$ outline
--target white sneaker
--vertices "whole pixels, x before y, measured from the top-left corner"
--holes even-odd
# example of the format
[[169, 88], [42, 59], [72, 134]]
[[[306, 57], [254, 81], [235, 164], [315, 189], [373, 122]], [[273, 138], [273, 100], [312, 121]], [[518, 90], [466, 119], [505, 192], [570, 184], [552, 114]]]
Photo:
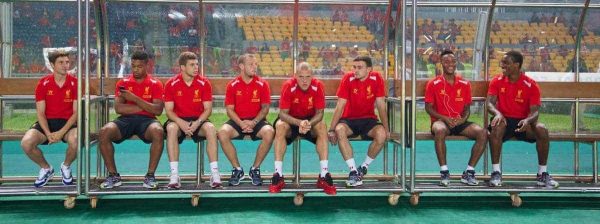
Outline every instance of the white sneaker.
[[181, 178], [177, 175], [170, 175], [170, 180], [168, 185], [168, 189], [177, 189], [181, 188], [180, 179]]
[[213, 173], [210, 178], [210, 180], [209, 184], [211, 188], [218, 188], [222, 187], [221, 179], [220, 178], [220, 174], [218, 173]]
[[72, 185], [73, 183], [72, 173], [71, 170], [70, 166], [65, 166], [63, 161], [63, 164], [62, 162], [60, 168], [62, 179], [62, 181], [64, 185]]

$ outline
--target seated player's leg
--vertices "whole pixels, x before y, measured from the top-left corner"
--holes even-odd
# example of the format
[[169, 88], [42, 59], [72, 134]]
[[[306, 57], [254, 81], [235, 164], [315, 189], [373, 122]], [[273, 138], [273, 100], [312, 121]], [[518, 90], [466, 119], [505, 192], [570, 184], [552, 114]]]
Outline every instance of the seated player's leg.
[[[262, 185], [262, 180], [260, 174], [260, 166], [269, 151], [274, 139], [275, 131], [273, 127], [268, 124], [266, 124], [261, 127], [255, 127], [255, 129], [261, 128], [257, 132], [256, 136], [261, 139], [261, 143], [258, 148], [253, 166], [251, 168], [249, 173], [252, 180], [252, 184], [256, 186]], [[263, 120], [262, 122], [267, 122]]]
[[63, 141], [67, 142], [67, 149], [64, 162], [61, 165], [61, 172], [62, 180], [64, 185], [69, 185], [73, 184], [72, 173], [71, 166], [73, 162], [77, 157], [77, 128], [72, 128], [63, 136]]
[[235, 186], [239, 185], [240, 181], [244, 179], [245, 177], [243, 170], [240, 165], [237, 155], [236, 149], [232, 143], [232, 139], [239, 136], [240, 134], [232, 125], [236, 124], [225, 123], [218, 132], [218, 138], [224, 153], [230, 162], [233, 167], [231, 178], [229, 180], [229, 186]]
[[356, 163], [353, 157], [353, 150], [350, 144], [348, 137], [354, 134], [353, 130], [350, 128], [349, 124], [343, 122], [339, 122], [334, 129], [338, 138], [338, 143], [340, 151], [344, 159], [350, 170], [349, 176], [347, 181], [345, 182], [348, 187], [358, 186], [362, 185], [362, 179], [359, 173], [357, 168]]
[[326, 194], [332, 195], [336, 195], [336, 189], [332, 179], [331, 175], [328, 170], [328, 149], [327, 128], [324, 122], [322, 121], [312, 127], [310, 134], [312, 137], [316, 138], [316, 150], [318, 154], [320, 162], [320, 172], [319, 177], [317, 181], [317, 187], [323, 189]]
[[42, 152], [39, 148], [38, 145], [43, 143], [47, 141], [47, 137], [42, 133], [36, 129], [32, 128], [27, 131], [23, 137], [21, 141], [21, 148], [29, 158], [41, 167], [38, 177], [34, 183], [34, 186], [39, 187], [43, 186], [52, 178], [54, 174], [54, 170], [48, 163], [45, 159]]
[[431, 131], [434, 137], [435, 150], [440, 168], [440, 186], [448, 186], [450, 181], [450, 175], [446, 160], [446, 145], [445, 138], [451, 133], [448, 127], [442, 120], [438, 120], [433, 123], [431, 127]]
[[184, 134], [179, 127], [176, 122], [167, 121], [166, 129], [167, 135], [167, 149], [170, 168], [170, 177], [169, 184], [167, 185], [169, 189], [179, 189], [181, 186], [180, 182], [180, 178], [178, 174], [178, 164], [180, 151], [179, 148], [179, 136]]
[[478, 125], [473, 123], [472, 123], [459, 133], [459, 134], [467, 137], [471, 139], [475, 139], [475, 143], [472, 148], [470, 158], [466, 169], [463, 173], [461, 178], [461, 182], [468, 185], [478, 185], [478, 181], [476, 180], [474, 167], [475, 167], [482, 155], [485, 150], [486, 145], [487, 141], [487, 131]]
[[158, 183], [154, 175], [156, 169], [160, 160], [164, 146], [164, 130], [161, 125], [157, 122], [152, 122], [146, 129], [144, 136], [145, 140], [151, 141], [150, 152], [150, 158], [148, 170], [144, 182], [144, 187], [152, 189], [158, 188]]
[[282, 168], [283, 159], [285, 152], [287, 148], [287, 138], [291, 137], [292, 130], [290, 124], [279, 119], [276, 120], [275, 126], [276, 130], [275, 135], [274, 145], [275, 153], [275, 159], [274, 163], [275, 171], [271, 180], [271, 183], [269, 187], [269, 193], [279, 193], [285, 187], [285, 183]]
[[537, 186], [543, 186], [553, 188], [557, 188], [560, 184], [553, 179], [547, 170], [547, 162], [549, 151], [549, 134], [547, 129], [543, 123], [538, 123], [531, 124], [531, 128], [527, 129], [526, 136], [527, 139], [535, 139], [538, 158], [538, 163], [539, 167], [537, 175]]
[[490, 132], [489, 138], [490, 152], [491, 150], [492, 167], [493, 171], [492, 171], [489, 183], [490, 186], [501, 186], [502, 182], [502, 174], [500, 168], [500, 159], [502, 148], [503, 140], [506, 133], [507, 123], [501, 122], [495, 126], [491, 126], [488, 128]]
[[120, 140], [123, 138], [121, 132], [119, 128], [115, 122], [110, 122], [100, 129], [99, 136], [99, 148], [101, 152], [105, 165], [109, 173], [109, 175], [106, 179], [100, 186], [100, 188], [107, 189], [113, 188], [121, 185], [121, 180], [120, 176], [117, 171], [114, 159], [114, 147], [112, 142]]
[[205, 121], [200, 128], [199, 135], [205, 137], [207, 142], [207, 146], [206, 150], [210, 164], [211, 172], [211, 176], [209, 184], [213, 188], [222, 187], [218, 166], [217, 137], [215, 126], [211, 122]]

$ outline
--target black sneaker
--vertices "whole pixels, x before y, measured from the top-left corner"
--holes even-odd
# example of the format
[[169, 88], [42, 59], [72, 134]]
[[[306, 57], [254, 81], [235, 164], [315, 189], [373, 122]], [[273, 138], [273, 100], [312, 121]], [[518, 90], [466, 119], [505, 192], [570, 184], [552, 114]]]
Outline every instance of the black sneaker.
[[362, 180], [362, 176], [363, 178], [365, 174], [366, 175], [368, 171], [368, 168], [366, 166], [362, 166], [362, 165], [358, 167], [358, 172]]
[[539, 186], [543, 186], [549, 188], [557, 188], [559, 187], [559, 183], [554, 180], [553, 179], [549, 174], [548, 172], [544, 172], [540, 175], [541, 174], [537, 174], [537, 178], [536, 178], [538, 187]]
[[478, 182], [475, 176], [475, 171], [473, 170], [467, 170], [465, 171], [464, 171], [461, 177], [461, 182], [470, 186], [474, 186], [478, 185]]
[[489, 186], [493, 187], [497, 187], [502, 185], [502, 176], [501, 172], [497, 171], [493, 171], [491, 174], [490, 180], [489, 182]]
[[257, 186], [258, 186], [262, 185], [262, 181], [260, 173], [260, 168], [254, 168], [256, 169], [251, 169], [249, 173], [250, 177], [252, 180], [252, 185]]
[[449, 185], [450, 181], [450, 174], [448, 170], [443, 170], [445, 171], [440, 171], [440, 181], [439, 185], [445, 187], [447, 187]]
[[359, 186], [363, 184], [362, 179], [363, 178], [359, 175], [358, 171], [354, 171], [354, 170], [349, 173], [348, 181], [347, 179], [346, 184], [347, 187], [352, 187]]
[[229, 186], [237, 186], [241, 183], [239, 182], [245, 178], [245, 175], [243, 169], [239, 169], [239, 170], [234, 168], [232, 171], [231, 177], [230, 178], [228, 182], [229, 182]]

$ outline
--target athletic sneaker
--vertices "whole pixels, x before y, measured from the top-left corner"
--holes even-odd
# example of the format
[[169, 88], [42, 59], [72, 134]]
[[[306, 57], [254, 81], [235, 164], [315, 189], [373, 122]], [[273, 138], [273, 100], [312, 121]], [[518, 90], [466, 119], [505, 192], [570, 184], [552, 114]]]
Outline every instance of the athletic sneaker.
[[358, 170], [357, 170], [361, 178], [364, 177], [365, 174], [366, 176], [368, 169], [366, 166], [361, 166], [363, 165], [359, 166]]
[[64, 166], [64, 162], [63, 164], [62, 162], [60, 172], [61, 170], [62, 181], [64, 185], [72, 185], [73, 183], [72, 173], [71, 170], [70, 166]]
[[257, 186], [258, 186], [262, 185], [262, 181], [260, 172], [260, 168], [256, 168], [254, 169], [250, 169], [249, 175], [252, 180], [252, 185]]
[[501, 172], [497, 171], [493, 171], [491, 174], [491, 177], [489, 182], [489, 186], [494, 187], [502, 186], [502, 176]]
[[279, 175], [280, 174], [276, 172], [275, 174], [274, 172], [272, 179], [271, 178], [271, 183], [269, 187], [269, 192], [272, 193], [279, 193], [285, 186], [285, 184], [284, 177]]
[[461, 182], [468, 185], [473, 186], [479, 185], [478, 184], [478, 182], [475, 176], [475, 171], [473, 170], [468, 170], [464, 171], [461, 177]]
[[363, 178], [359, 175], [358, 171], [354, 170], [349, 173], [348, 181], [347, 179], [346, 184], [347, 187], [352, 187], [359, 186], [363, 184], [362, 179]]
[[148, 175], [148, 173], [145, 177], [143, 184], [143, 187], [150, 189], [157, 189], [158, 187], [158, 183], [154, 175]]
[[169, 190], [170, 189], [180, 189], [181, 187], [180, 181], [180, 177], [177, 175], [172, 175], [174, 174], [170, 175], [170, 180], [167, 186]]
[[324, 176], [326, 177], [321, 177], [320, 174], [316, 184], [317, 188], [323, 189], [326, 194], [331, 195], [336, 195], [337, 191], [335, 186], [333, 183], [332, 177], [331, 177], [330, 173], [328, 173]]
[[448, 170], [443, 170], [445, 171], [440, 171], [440, 181], [439, 185], [445, 187], [447, 187], [449, 185], [450, 181], [450, 174]]
[[209, 184], [211, 188], [221, 188], [222, 186], [220, 175], [219, 173], [213, 173], [210, 178]]
[[100, 188], [103, 189], [110, 189], [114, 187], [117, 187], [122, 185], [121, 178], [119, 173], [115, 173], [117, 174], [109, 174], [109, 175], [105, 180], [104, 182], [100, 184]]
[[40, 169], [38, 178], [35, 180], [34, 185], [36, 187], [42, 187], [48, 183], [52, 178], [54, 174], [54, 169], [51, 167], [47, 170], [43, 168]]
[[239, 169], [239, 170], [234, 168], [232, 171], [231, 177], [230, 178], [228, 182], [229, 182], [229, 186], [237, 186], [241, 183], [239, 182], [245, 178], [245, 175], [243, 169]]
[[549, 174], [548, 172], [544, 172], [540, 175], [541, 174], [537, 174], [537, 185], [540, 186], [544, 186], [548, 188], [557, 188], [559, 187], [559, 183], [554, 180], [553, 179]]

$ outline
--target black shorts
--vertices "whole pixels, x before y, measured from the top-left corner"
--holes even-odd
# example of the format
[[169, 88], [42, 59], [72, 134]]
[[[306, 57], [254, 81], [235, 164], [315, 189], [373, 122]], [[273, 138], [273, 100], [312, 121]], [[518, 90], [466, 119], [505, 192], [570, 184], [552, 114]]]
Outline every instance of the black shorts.
[[[462, 124], [449, 129], [450, 133], [450, 135], [461, 135], [459, 134], [463, 131], [473, 123], [474, 122], [466, 121]], [[433, 131], [431, 128], [431, 134], [434, 135]]]
[[238, 125], [232, 120], [228, 120], [225, 124], [227, 124], [231, 126], [236, 130], [239, 135], [238, 137], [234, 138], [235, 139], [242, 139], [247, 135], [249, 135], [253, 141], [260, 139], [257, 136], [258, 133], [262, 128], [263, 127], [267, 125], [272, 126], [264, 119], [260, 121], [255, 125], [255, 126], [252, 133], [243, 133], [241, 127]]
[[[305, 134], [300, 134], [299, 131], [299, 126], [289, 124], [291, 129], [291, 132], [290, 137], [286, 137], [286, 141], [287, 145], [289, 145], [298, 137], [300, 137], [315, 144], [316, 144], [316, 137], [311, 136], [312, 130]], [[280, 120], [279, 117], [277, 117], [274, 122], [273, 124], [276, 125], [278, 120]], [[276, 130], [275, 130], [276, 132], [278, 131]]]
[[[190, 136], [195, 143], [197, 143], [201, 141], [206, 139], [205, 137], [199, 136], [199, 132], [201, 128], [206, 122], [210, 122], [208, 119], [203, 121], [202, 122], [197, 129], [193, 132], [192, 136]], [[178, 133], [178, 143], [181, 144], [186, 137], [186, 136], [181, 129]], [[173, 121], [169, 119], [164, 123], [163, 128], [165, 132], [165, 136], [167, 133], [167, 126], [168, 124], [173, 122]], [[180, 118], [188, 122], [191, 122], [197, 120], [197, 118], [189, 117], [183, 117], [185, 118]]]
[[[47, 119], [48, 127], [51, 133], [54, 132], [58, 131], [65, 126], [68, 120], [66, 119]], [[39, 122], [36, 122], [29, 128], [37, 130], [45, 136], [47, 137], [40, 125]], [[77, 127], [76, 125], [72, 125], [67, 132], [71, 130], [72, 129]], [[46, 141], [41, 144], [46, 146], [49, 142], [47, 139]], [[66, 143], [66, 142], [63, 135], [63, 137], [62, 141]]]
[[369, 118], [364, 118], [362, 119], [340, 119], [339, 123], [343, 123], [348, 125], [352, 131], [354, 133], [348, 137], [353, 138], [359, 136], [364, 140], [372, 140], [372, 138], [368, 136], [368, 132], [378, 125], [383, 125], [377, 119]]
[[[524, 132], [517, 132], [514, 130], [518, 129], [518, 122], [523, 119], [507, 118], [506, 119], [507, 124], [506, 129], [503, 138], [503, 142], [504, 142], [514, 137], [519, 140], [527, 142], [532, 143], [536, 142], [536, 139], [527, 138], [526, 133]], [[492, 130], [491, 123], [488, 127], [488, 129], [491, 133]]]
[[116, 119], [112, 122], [116, 124], [121, 134], [122, 138], [114, 141], [114, 142], [118, 144], [131, 137], [136, 134], [143, 142], [148, 143], [152, 143], [144, 137], [146, 129], [153, 123], [159, 123], [159, 121], [153, 118], [147, 116], [141, 115], [127, 115], [125, 116], [121, 116]]

